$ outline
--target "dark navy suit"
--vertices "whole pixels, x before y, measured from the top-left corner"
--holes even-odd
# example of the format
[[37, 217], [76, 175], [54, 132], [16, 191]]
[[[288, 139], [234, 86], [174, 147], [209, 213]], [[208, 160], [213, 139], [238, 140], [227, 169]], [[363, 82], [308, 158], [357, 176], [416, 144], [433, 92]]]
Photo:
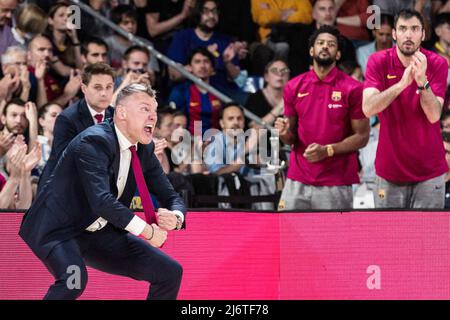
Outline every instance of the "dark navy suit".
[[[67, 107], [56, 119], [53, 133], [54, 138], [50, 155], [46, 165], [41, 175], [39, 182], [39, 189], [44, 182], [48, 179], [58, 160], [64, 150], [74, 137], [87, 128], [95, 124], [86, 102], [84, 98]], [[105, 111], [105, 120], [113, 117], [114, 110], [112, 107], [108, 107]]]
[[[32, 250], [44, 263], [55, 278], [55, 284], [51, 286], [45, 298], [50, 299], [73, 299], [79, 297], [87, 284], [86, 265], [111, 273], [151, 282], [151, 289], [148, 299], [176, 299], [181, 281], [182, 270], [180, 265], [162, 252], [124, 230], [135, 215], [128, 207], [136, 189], [136, 184], [126, 183], [121, 202], [117, 200], [118, 189], [116, 184], [120, 162], [120, 149], [113, 122], [110, 121], [90, 127], [74, 138], [64, 151], [48, 180], [42, 186], [35, 201], [25, 215], [19, 234]], [[154, 143], [147, 145], [138, 144], [138, 154], [149, 191], [157, 196], [160, 203], [170, 210], [179, 210], [186, 214], [186, 210], [183, 202], [166, 177], [154, 153]], [[66, 269], [71, 265], [79, 266], [81, 270], [81, 288], [69, 290], [65, 282], [71, 275]], [[93, 233], [84, 230], [100, 217], [105, 218], [109, 223], [102, 229]]]

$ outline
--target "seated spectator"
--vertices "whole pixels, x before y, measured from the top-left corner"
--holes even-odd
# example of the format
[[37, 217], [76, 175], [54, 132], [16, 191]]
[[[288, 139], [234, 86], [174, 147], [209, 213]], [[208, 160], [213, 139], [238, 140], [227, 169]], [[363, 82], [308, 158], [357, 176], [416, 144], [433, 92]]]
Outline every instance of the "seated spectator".
[[10, 132], [15, 136], [24, 136], [24, 140], [27, 145], [29, 145], [29, 151], [36, 145], [38, 129], [37, 116], [37, 112], [35, 104], [31, 102], [25, 102], [19, 99], [13, 99], [5, 105], [0, 119], [3, 126], [2, 134], [7, 137]]
[[381, 13], [394, 15], [403, 9], [413, 9], [419, 12], [424, 17], [430, 18], [431, 10], [431, 2], [435, 2], [437, 1], [419, 0], [420, 1], [412, 0], [373, 0], [373, 5], [379, 6]]
[[0, 2], [0, 56], [4, 53], [8, 47], [16, 44], [16, 41], [12, 32], [11, 27], [11, 20], [16, 9], [18, 5], [18, 0], [4, 0]]
[[265, 84], [264, 81], [265, 66], [270, 62], [275, 59], [275, 55], [274, 51], [267, 46], [259, 42], [254, 42], [249, 46], [247, 62], [248, 61], [246, 73], [247, 71], [248, 75], [246, 79], [245, 84], [242, 90], [247, 93], [255, 93], [259, 90], [263, 88]]
[[10, 149], [14, 142], [16, 137], [12, 132], [5, 133], [2, 131], [0, 131], [0, 164], [2, 158], [7, 152]]
[[[239, 57], [243, 57], [241, 53], [246, 50], [244, 45], [239, 42], [232, 43], [228, 37], [214, 31], [218, 23], [218, 9], [217, 0], [200, 0], [196, 2], [195, 10], [193, 14], [195, 21], [195, 28], [183, 29], [175, 34], [168, 51], [168, 57], [181, 65], [185, 65], [189, 63], [188, 58], [189, 53], [194, 49], [200, 47], [206, 47], [212, 53], [214, 58], [215, 74], [211, 78], [211, 85], [230, 95], [234, 94], [238, 94], [239, 90], [237, 86], [234, 82], [240, 74]], [[173, 68], [169, 67], [170, 80], [179, 81], [183, 80], [182, 74]]]
[[39, 129], [39, 135], [36, 137], [41, 147], [41, 158], [37, 168], [39, 176], [41, 174], [49, 158], [53, 141], [53, 131], [56, 119], [62, 111], [62, 107], [57, 104], [53, 103], [48, 103], [42, 107], [39, 111], [38, 115]]
[[424, 28], [426, 32], [427, 38], [430, 33], [430, 23], [432, 16], [433, 11], [432, 8], [438, 1], [430, 0], [373, 0], [373, 4], [379, 7], [382, 13], [394, 15], [403, 9], [412, 9], [420, 13], [424, 18]]
[[7, 102], [12, 98], [13, 92], [15, 92], [18, 88], [20, 80], [19, 79], [19, 75], [14, 73], [14, 74], [7, 73], [3, 78], [0, 74], [0, 107], [2, 105], [1, 104]]
[[[434, 24], [434, 30], [438, 38], [434, 45], [432, 49], [446, 60], [448, 64], [450, 70], [450, 13], [442, 13], [436, 16]], [[450, 73], [447, 79], [447, 86], [450, 86]]]
[[[192, 162], [191, 154], [185, 152], [188, 148], [184, 150], [178, 148], [183, 140], [186, 139], [191, 143], [191, 150], [195, 149], [189, 133], [189, 137], [185, 137], [186, 131], [187, 119], [183, 112], [177, 111], [174, 113], [170, 108], [164, 108], [158, 111], [158, 119], [154, 133], [155, 148], [155, 152], [166, 174], [172, 173], [174, 172], [185, 175], [192, 173], [197, 173], [196, 169], [192, 165], [191, 160]], [[174, 176], [172, 174], [169, 179]], [[194, 150], [197, 152], [201, 150]]]
[[174, 130], [181, 128], [186, 129], [187, 127], [187, 116], [181, 111], [177, 111], [173, 113], [173, 126]]
[[[200, 159], [203, 152], [202, 146], [203, 144], [201, 140], [198, 141], [200, 142], [196, 145], [191, 136], [190, 133], [186, 134], [187, 122], [187, 116], [181, 111], [175, 111], [172, 115], [172, 126], [173, 130], [169, 140], [167, 142], [171, 152], [169, 161], [174, 165], [173, 171], [184, 174], [190, 174], [201, 173], [206, 170], [199, 161], [192, 161], [195, 159]], [[190, 148], [191, 152], [185, 152], [186, 149], [180, 148], [184, 139], [190, 140]]]
[[[111, 20], [121, 28], [132, 35], [136, 35], [137, 27], [137, 13], [130, 5], [119, 5], [111, 10]], [[115, 34], [106, 38], [105, 40], [109, 48], [109, 54], [111, 62], [111, 67], [119, 69], [122, 65], [122, 58], [126, 50], [132, 46], [133, 46], [133, 42], [119, 34]], [[150, 58], [150, 69], [152, 73], [159, 72], [159, 67], [157, 59], [152, 55], [149, 54]]]
[[362, 69], [363, 73], [365, 73], [367, 63], [369, 56], [375, 52], [391, 48], [393, 46], [392, 31], [394, 23], [394, 19], [392, 15], [381, 14], [380, 19], [380, 28], [372, 31], [374, 41], [358, 48], [356, 52], [358, 62]]
[[36, 145], [31, 151], [27, 153], [27, 146], [21, 137], [17, 137], [14, 144], [5, 157], [5, 171], [0, 174], [0, 208], [14, 209], [28, 209], [31, 205], [33, 196], [31, 180], [31, 171], [36, 165], [41, 157], [39, 145]]
[[[186, 114], [188, 120], [187, 128], [193, 136], [195, 132], [195, 122], [201, 122], [202, 134], [207, 130], [211, 128], [218, 128], [218, 121], [221, 108], [221, 103], [219, 99], [196, 84], [186, 81], [174, 87], [169, 97], [169, 102], [175, 104], [176, 108]], [[208, 49], [200, 47], [192, 51], [188, 59], [188, 70], [195, 76], [205, 82], [209, 84], [211, 75], [214, 73], [214, 57]]]
[[279, 25], [303, 23], [304, 24], [310, 24], [312, 21], [312, 8], [309, 0], [284, 0], [280, 1], [274, 0], [252, 0], [251, 3], [252, 16], [254, 21], [259, 25], [259, 32], [260, 40], [274, 50], [278, 59], [288, 60], [289, 45], [284, 37], [282, 29], [276, 29]]
[[71, 69], [76, 68], [81, 69], [82, 67], [80, 45], [76, 29], [69, 29], [68, 24], [68, 16], [69, 12], [68, 7], [70, 5], [64, 2], [60, 2], [51, 7], [49, 14], [47, 35], [51, 41], [53, 50], [53, 56], [59, 60], [54, 66], [54, 69], [62, 76], [67, 77], [70, 75]]
[[[250, 111], [262, 119], [262, 121], [270, 125], [272, 125], [278, 116], [282, 115], [284, 110], [283, 91], [285, 85], [289, 79], [290, 71], [285, 62], [281, 60], [274, 60], [267, 64], [264, 74], [264, 79], [266, 86], [261, 90], [249, 96], [245, 107]], [[259, 127], [256, 123], [252, 122], [248, 125], [253, 128]]]
[[123, 56], [122, 63], [121, 75], [116, 78], [115, 83], [115, 94], [112, 101], [115, 101], [116, 94], [123, 88], [130, 84], [135, 83], [141, 83], [146, 85], [155, 83], [155, 74], [149, 65], [150, 58], [150, 54], [147, 48], [135, 45], [128, 48], [125, 52]]
[[337, 13], [336, 19], [337, 27], [341, 34], [351, 40], [355, 48], [357, 48], [368, 43], [370, 39], [367, 27], [367, 21], [369, 17], [367, 10], [369, 6], [369, 0], [335, 0]]
[[45, 35], [39, 35], [31, 39], [28, 50], [28, 57], [31, 87], [30, 96], [30, 100], [36, 101], [38, 108], [49, 102], [54, 102], [64, 107], [74, 98], [80, 89], [81, 79], [77, 70], [72, 70], [68, 81], [64, 87], [57, 81], [58, 77], [55, 73], [53, 67], [59, 60], [53, 57], [51, 41]]
[[[257, 159], [253, 159], [251, 154], [257, 137], [252, 135], [245, 142], [244, 127], [244, 115], [243, 108], [234, 102], [230, 102], [223, 107], [220, 116], [220, 126], [222, 130], [211, 136], [211, 141], [205, 149], [205, 156], [204, 160], [209, 172], [223, 177], [219, 182], [219, 195], [227, 195], [231, 194], [234, 187], [245, 192], [245, 186], [248, 186], [249, 195], [265, 195], [274, 194], [275, 190], [275, 178], [273, 174], [261, 174], [261, 170], [250, 165], [258, 163]], [[252, 209], [273, 209], [273, 204], [269, 203], [268, 204], [256, 205]], [[239, 179], [239, 184], [241, 188], [235, 184], [236, 179]], [[250, 153], [250, 157], [246, 160], [248, 153]], [[257, 133], [254, 129], [251, 133]], [[230, 185], [230, 176], [232, 177]]]
[[41, 8], [34, 4], [30, 3], [19, 7], [15, 16], [15, 27], [12, 28], [12, 32], [16, 41], [15, 45], [21, 46], [22, 48], [26, 50], [29, 41], [36, 35], [42, 33], [46, 30], [47, 26], [47, 16], [45, 12]]
[[[25, 50], [18, 46], [10, 46], [1, 57], [1, 68], [4, 78], [0, 80], [2, 82], [10, 81], [10, 85], [5, 85], [7, 89], [3, 94], [0, 91], [0, 100], [4, 99], [9, 102], [13, 97], [17, 97], [24, 101], [28, 101], [30, 93], [31, 86], [29, 78], [29, 72], [27, 68], [27, 54]], [[2, 86], [0, 83], [0, 89]]]
[[83, 66], [84, 66], [96, 63], [109, 63], [108, 54], [108, 46], [105, 41], [99, 38], [93, 37], [83, 43], [81, 47], [81, 59]]
[[[186, 132], [188, 121], [187, 116], [181, 111], [176, 111], [172, 113], [173, 117], [172, 123], [173, 131], [171, 135], [171, 139], [167, 141], [171, 152], [171, 162], [174, 163], [174, 171], [183, 174], [198, 174], [207, 173], [207, 169], [201, 161], [197, 161], [197, 159], [201, 159], [205, 146], [202, 140], [195, 141], [189, 132]], [[186, 144], [183, 144], [185, 138], [188, 142], [190, 147], [188, 148]], [[186, 152], [186, 150], [190, 150], [190, 152]]]
[[252, 20], [251, 1], [231, 0], [218, 0], [219, 8], [219, 23], [216, 30], [219, 33], [228, 35], [234, 41], [236, 41], [242, 45], [241, 54], [239, 63], [241, 71], [235, 82], [241, 91], [246, 92], [241, 97], [235, 94], [234, 99], [238, 99], [241, 104], [244, 105], [249, 93], [253, 93], [262, 88], [262, 72], [255, 73], [254, 64], [261, 64], [264, 66], [272, 59], [255, 61], [250, 54], [250, 50], [253, 46], [260, 47], [264, 47], [273, 54], [275, 53], [264, 44], [260, 42], [257, 32], [258, 28], [257, 24]]
[[133, 1], [138, 10], [138, 23], [140, 18], [143, 20], [142, 27], [138, 25], [138, 34], [142, 37], [146, 37], [147, 33], [154, 41], [156, 49], [165, 54], [169, 47], [174, 33], [187, 26], [187, 19], [190, 15], [195, 3], [195, 0], [187, 0], [173, 1], [169, 2], [165, 0], [149, 0], [143, 5], [138, 5], [138, 3], [143, 1]]

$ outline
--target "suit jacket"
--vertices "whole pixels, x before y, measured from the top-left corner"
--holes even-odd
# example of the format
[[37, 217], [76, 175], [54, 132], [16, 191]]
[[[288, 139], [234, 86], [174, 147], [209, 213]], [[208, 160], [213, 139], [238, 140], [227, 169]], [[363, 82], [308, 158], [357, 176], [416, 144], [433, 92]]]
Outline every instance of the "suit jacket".
[[[128, 199], [121, 202], [117, 200], [118, 191], [116, 184], [120, 162], [120, 152], [119, 145], [113, 122], [109, 121], [88, 128], [71, 141], [65, 150], [48, 180], [42, 185], [41, 189], [32, 205], [25, 215], [20, 229], [19, 234], [39, 258], [44, 260], [55, 246], [64, 241], [75, 237], [81, 233], [98, 218], [102, 217], [117, 228], [124, 229], [134, 217], [134, 213], [128, 208], [136, 189], [136, 184], [127, 183], [124, 192]], [[179, 210], [186, 214], [184, 202], [173, 188], [163, 171], [154, 153], [154, 143], [147, 145], [138, 144], [138, 154], [149, 191], [158, 197], [160, 203], [170, 210]], [[127, 201], [128, 205], [123, 204]]]
[[[90, 113], [85, 99], [81, 99], [67, 108], [57, 117], [54, 128], [54, 133], [53, 131], [54, 138], [50, 155], [46, 165], [41, 175], [39, 182], [39, 190], [42, 185], [49, 177], [56, 165], [59, 158], [64, 150], [74, 137], [87, 128], [95, 124]], [[112, 107], [108, 107], [105, 111], [105, 120], [113, 117], [114, 110]]]

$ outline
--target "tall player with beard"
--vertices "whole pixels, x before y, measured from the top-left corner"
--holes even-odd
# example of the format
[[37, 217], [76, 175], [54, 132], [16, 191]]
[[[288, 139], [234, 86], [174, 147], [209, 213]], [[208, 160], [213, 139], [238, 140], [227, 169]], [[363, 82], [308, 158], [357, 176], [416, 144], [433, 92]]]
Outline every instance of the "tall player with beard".
[[397, 44], [393, 48], [373, 54], [369, 59], [365, 76], [363, 109], [366, 116], [378, 115], [381, 126], [375, 165], [377, 176], [378, 195], [375, 200], [375, 206], [385, 208], [444, 208], [445, 175], [448, 170], [440, 129], [439, 121], [443, 106], [446, 90], [448, 67], [445, 59], [434, 53], [420, 48], [425, 36], [423, 17], [415, 10], [402, 10], [396, 15], [393, 32], [393, 37]]
[[285, 118], [278, 118], [275, 123], [275, 128], [279, 130], [281, 140], [286, 144], [293, 145], [287, 179], [279, 204], [279, 210], [344, 209], [352, 208], [353, 197], [351, 185], [359, 182], [356, 151], [367, 144], [370, 129], [368, 120], [362, 112], [362, 84], [345, 74], [336, 67], [336, 61], [341, 58], [342, 39], [337, 29], [331, 26], [323, 26], [311, 35], [309, 44], [310, 54], [313, 59], [313, 67], [310, 71], [300, 75], [288, 82], [284, 90]]

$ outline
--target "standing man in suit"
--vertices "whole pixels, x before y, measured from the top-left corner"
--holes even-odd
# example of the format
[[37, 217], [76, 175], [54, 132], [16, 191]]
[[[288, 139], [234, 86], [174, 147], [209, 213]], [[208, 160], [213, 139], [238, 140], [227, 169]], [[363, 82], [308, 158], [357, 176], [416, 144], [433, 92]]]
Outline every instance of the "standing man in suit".
[[104, 120], [113, 117], [114, 109], [110, 106], [113, 94], [114, 86], [114, 70], [108, 65], [104, 63], [95, 63], [86, 66], [82, 73], [82, 80], [81, 89], [85, 97], [70, 106], [61, 113], [56, 120], [54, 130], [54, 139], [50, 156], [41, 176], [39, 184], [39, 190], [42, 185], [50, 176], [63, 151], [75, 136], [87, 128], [95, 124], [103, 122]]
[[[61, 156], [51, 176], [43, 185], [38, 197], [25, 215], [19, 234], [54, 276], [55, 282], [48, 291], [44, 299], [76, 299], [81, 295], [87, 284], [86, 265], [105, 272], [150, 282], [151, 288], [147, 299], [176, 299], [181, 282], [182, 267], [174, 260], [158, 249], [166, 240], [168, 230], [180, 229], [184, 223], [185, 205], [166, 177], [154, 153], [153, 130], [157, 121], [155, 92], [149, 87], [139, 84], [133, 84], [124, 88], [118, 95], [114, 118], [114, 122], [110, 121], [88, 128], [71, 141]], [[158, 197], [159, 202], [165, 207], [157, 211], [157, 223], [146, 222], [133, 214], [129, 207], [116, 200], [133, 185], [127, 183], [128, 171], [132, 171], [141, 197], [147, 198], [150, 204], [149, 190]], [[78, 288], [71, 283], [72, 270], [78, 270], [80, 275]], [[154, 210], [143, 201], [145, 212]], [[138, 239], [139, 235], [147, 240]]]

